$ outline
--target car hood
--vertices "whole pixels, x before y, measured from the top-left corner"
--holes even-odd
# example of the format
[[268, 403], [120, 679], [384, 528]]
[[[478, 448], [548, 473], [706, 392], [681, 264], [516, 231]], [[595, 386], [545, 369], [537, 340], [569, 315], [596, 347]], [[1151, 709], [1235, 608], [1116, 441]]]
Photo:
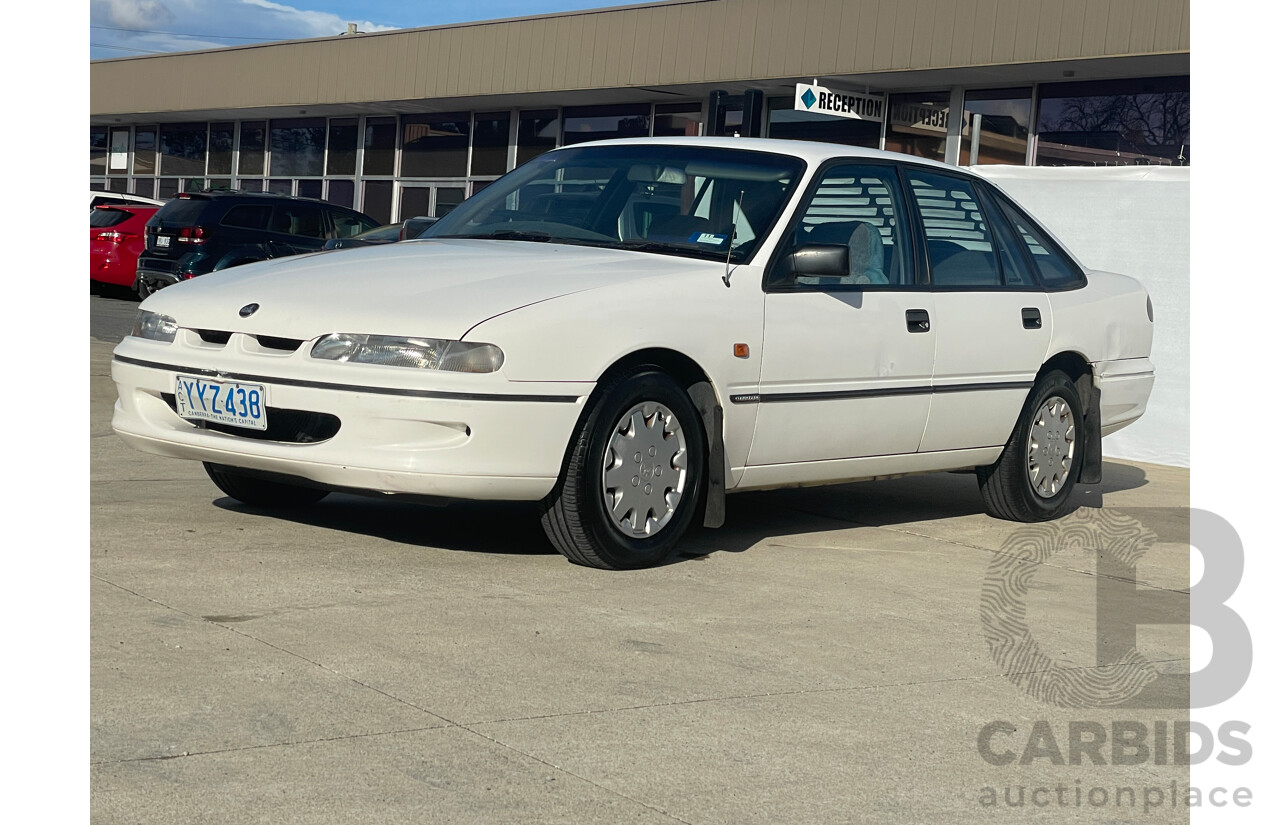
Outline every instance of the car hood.
[[[182, 327], [233, 331], [308, 340], [332, 332], [425, 336], [460, 340], [471, 327], [497, 315], [563, 295], [637, 279], [669, 275], [683, 267], [704, 271], [707, 262], [650, 253], [555, 244], [488, 240], [441, 239], [423, 240], [295, 256], [218, 271], [161, 290], [146, 300], [143, 308], [174, 317]], [[259, 306], [248, 318], [241, 318], [241, 310], [252, 303]]]

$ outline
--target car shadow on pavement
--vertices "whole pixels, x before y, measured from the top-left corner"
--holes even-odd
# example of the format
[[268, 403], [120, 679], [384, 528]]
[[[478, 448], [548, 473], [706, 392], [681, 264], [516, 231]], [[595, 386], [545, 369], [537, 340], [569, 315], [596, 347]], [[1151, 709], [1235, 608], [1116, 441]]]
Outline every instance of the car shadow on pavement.
[[[728, 496], [725, 526], [717, 529], [694, 528], [682, 541], [681, 553], [673, 563], [704, 558], [715, 552], [742, 552], [773, 538], [865, 527], [883, 527], [984, 514], [983, 504], [973, 473], [936, 473], [837, 485], [744, 493]], [[541, 530], [537, 503], [460, 501], [441, 507], [407, 501], [334, 493], [315, 505], [291, 510], [252, 507], [223, 496], [212, 503], [223, 509], [387, 540], [408, 545], [477, 553], [517, 555], [552, 555], [556, 552]], [[1147, 485], [1146, 473], [1139, 467], [1105, 462], [1102, 485], [1078, 485], [1072, 496], [1072, 510], [1082, 507], [1100, 508], [1105, 494]]]

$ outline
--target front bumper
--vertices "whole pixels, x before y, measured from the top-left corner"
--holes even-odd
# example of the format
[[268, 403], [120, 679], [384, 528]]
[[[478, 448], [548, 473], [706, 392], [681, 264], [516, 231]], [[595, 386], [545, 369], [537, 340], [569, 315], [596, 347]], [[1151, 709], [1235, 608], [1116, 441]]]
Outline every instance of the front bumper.
[[179, 282], [179, 277], [172, 272], [142, 269], [138, 268], [134, 282], [135, 289], [141, 286], [146, 286], [148, 292], [153, 292], [161, 288], [173, 285]]
[[[254, 355], [252, 340], [237, 342], [235, 335], [214, 370], [195, 356], [181, 362], [183, 348], [128, 337], [116, 350], [111, 372], [119, 394], [111, 425], [126, 443], [145, 452], [299, 477], [327, 487], [461, 499], [539, 500], [554, 487], [572, 434], [592, 384], [513, 384], [500, 376], [423, 375], [406, 369], [407, 376], [395, 375], [396, 382], [441, 379], [432, 386], [413, 388], [370, 383], [398, 368], [363, 369], [360, 365], [317, 363], [301, 352], [287, 357]], [[271, 441], [211, 429], [179, 417], [164, 395], [173, 393], [177, 374], [196, 374], [264, 384], [270, 409], [310, 411], [338, 417], [341, 427], [329, 439], [308, 443]], [[467, 379], [476, 379], [473, 393], [456, 391]]]

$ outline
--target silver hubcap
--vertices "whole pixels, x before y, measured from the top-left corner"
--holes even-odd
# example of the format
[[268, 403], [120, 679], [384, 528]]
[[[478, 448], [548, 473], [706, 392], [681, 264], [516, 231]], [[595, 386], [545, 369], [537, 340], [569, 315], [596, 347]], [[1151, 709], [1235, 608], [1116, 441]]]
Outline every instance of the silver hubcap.
[[1062, 397], [1052, 396], [1042, 404], [1032, 421], [1028, 441], [1028, 468], [1031, 485], [1036, 494], [1042, 498], [1051, 498], [1061, 490], [1067, 479], [1073, 462], [1076, 439], [1074, 416], [1069, 405]]
[[686, 488], [688, 476], [686, 439], [680, 423], [668, 408], [657, 402], [644, 402], [634, 406], [616, 423], [604, 456], [602, 472], [604, 505], [616, 528], [628, 537], [641, 538], [653, 536], [669, 523], [676, 511]]

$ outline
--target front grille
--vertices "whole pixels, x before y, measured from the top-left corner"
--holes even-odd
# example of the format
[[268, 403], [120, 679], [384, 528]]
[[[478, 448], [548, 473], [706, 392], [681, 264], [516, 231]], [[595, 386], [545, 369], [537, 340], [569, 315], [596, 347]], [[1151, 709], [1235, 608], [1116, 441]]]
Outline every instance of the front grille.
[[195, 331], [204, 342], [219, 345], [225, 345], [229, 340], [232, 333], [230, 331], [198, 329]]
[[296, 339], [259, 335], [255, 338], [261, 346], [272, 349], [291, 352], [296, 351], [303, 343], [303, 339]]
[[[315, 443], [330, 439], [340, 430], [341, 422], [338, 417], [326, 413], [271, 407], [266, 407], [268, 426], [266, 430], [254, 430], [205, 421], [192, 421], [196, 426], [224, 434], [252, 439], [288, 443]], [[176, 399], [173, 393], [163, 393], [162, 398], [176, 414], [177, 410]]]

